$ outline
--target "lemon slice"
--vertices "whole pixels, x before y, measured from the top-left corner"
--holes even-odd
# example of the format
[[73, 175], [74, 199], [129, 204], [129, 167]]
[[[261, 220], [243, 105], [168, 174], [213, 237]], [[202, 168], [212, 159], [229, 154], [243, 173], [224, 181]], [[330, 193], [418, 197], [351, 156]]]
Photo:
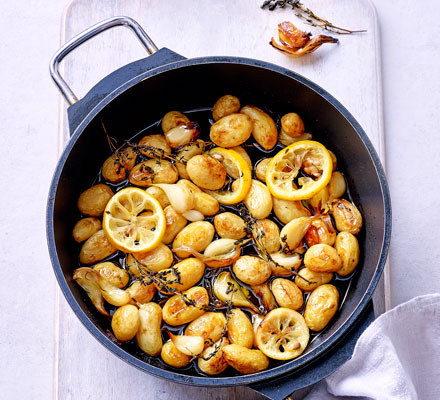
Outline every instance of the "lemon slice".
[[[308, 199], [312, 197], [327, 185], [331, 177], [333, 164], [331, 156], [327, 149], [320, 143], [315, 141], [303, 140], [292, 144], [286, 147], [273, 157], [268, 166], [266, 174], [266, 183], [273, 196], [280, 199], [287, 200], [301, 200]], [[298, 179], [299, 189], [294, 181], [298, 174], [300, 169], [308, 175]]]
[[107, 238], [116, 248], [125, 252], [132, 253], [144, 252], [152, 249], [159, 245], [165, 232], [166, 222], [163, 210], [157, 200], [145, 191], [138, 188], [130, 187], [121, 190], [114, 195], [107, 203], [103, 217], [103, 223], [102, 227]]
[[250, 190], [252, 179], [251, 171], [249, 166], [241, 155], [234, 150], [217, 147], [210, 150], [208, 154], [221, 162], [225, 169], [235, 180], [232, 185], [233, 189], [232, 191], [224, 190], [212, 191], [206, 190], [206, 192], [216, 199], [219, 203], [229, 205], [238, 203], [244, 199]]
[[307, 345], [309, 340], [309, 329], [302, 315], [296, 311], [286, 308], [278, 308], [269, 312], [259, 325], [256, 331], [256, 343], [259, 349], [268, 357], [279, 360], [288, 360], [297, 357], [303, 352]]

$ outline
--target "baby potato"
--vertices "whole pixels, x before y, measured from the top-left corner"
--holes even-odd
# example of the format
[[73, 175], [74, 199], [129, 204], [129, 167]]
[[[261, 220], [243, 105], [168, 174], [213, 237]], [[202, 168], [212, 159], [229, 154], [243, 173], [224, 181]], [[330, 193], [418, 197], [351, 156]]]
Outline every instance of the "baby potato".
[[330, 284], [324, 284], [315, 289], [311, 294], [306, 304], [304, 314], [304, 318], [308, 327], [313, 331], [320, 331], [326, 327], [326, 326], [333, 317], [338, 309], [339, 293], [336, 287]]
[[162, 347], [161, 322], [162, 324], [162, 309], [158, 304], [151, 302], [146, 304], [142, 304], [139, 308], [139, 315], [140, 325], [136, 335], [136, 342], [142, 351], [151, 356], [156, 356], [160, 354]]
[[180, 214], [176, 212], [172, 206], [168, 206], [164, 209], [164, 213], [166, 221], [166, 230], [162, 240], [163, 244], [168, 244], [172, 242], [175, 238], [178, 233], [186, 226], [187, 219]]
[[194, 194], [195, 202], [194, 209], [200, 212], [205, 216], [212, 216], [217, 214], [219, 210], [219, 202], [215, 198], [208, 194], [203, 192], [198, 192]]
[[118, 266], [112, 262], [105, 262], [94, 265], [93, 269], [97, 271], [100, 276], [108, 281], [112, 285], [118, 288], [122, 288], [126, 286], [129, 280], [129, 275], [126, 270]]
[[161, 126], [164, 133], [165, 133], [174, 128], [178, 126], [186, 123], [190, 121], [185, 115], [178, 111], [171, 111], [167, 113], [166, 113], [162, 119]]
[[201, 155], [203, 153], [204, 143], [202, 140], [197, 140], [193, 142], [188, 143], [181, 148], [177, 150], [177, 158], [183, 162], [176, 162], [175, 167], [176, 165], [179, 175], [182, 179], [190, 179], [189, 175], [188, 175], [186, 167], [186, 163], [193, 157], [197, 155]]
[[[166, 140], [165, 136], [161, 134], [157, 134], [155, 135], [147, 135], [142, 138], [139, 142], [139, 151], [144, 155], [151, 158], [154, 158], [160, 155], [160, 150], [161, 150], [165, 153], [171, 153], [171, 149]], [[149, 147], [153, 147], [159, 150], [159, 152], [154, 150], [148, 149]]]
[[230, 318], [227, 324], [228, 336], [229, 340], [231, 344], [237, 344], [250, 349], [253, 347], [254, 337], [253, 327], [251, 322], [244, 312], [236, 307], [235, 309], [231, 310]]
[[237, 215], [230, 212], [225, 212], [215, 216], [214, 221], [215, 230], [221, 238], [228, 238], [236, 240], [240, 239], [246, 236], [245, 227], [245, 223], [243, 219]]
[[[179, 293], [192, 287], [201, 279], [203, 275], [205, 270], [205, 266], [203, 262], [196, 258], [188, 258], [174, 265], [172, 269], [168, 270], [163, 270], [162, 273], [163, 278], [169, 282], [178, 279], [180, 276], [180, 283], [171, 283], [167, 284], [167, 288], [176, 289]], [[160, 287], [161, 286], [155, 284], [157, 288], [161, 293], [168, 294], [172, 294], [172, 292], [168, 292]]]
[[313, 220], [305, 236], [306, 243], [310, 247], [316, 244], [323, 243], [327, 244], [331, 246], [335, 243], [336, 237], [336, 232], [334, 228], [329, 215], [323, 215]]
[[278, 140], [278, 133], [276, 125], [272, 118], [265, 112], [257, 107], [248, 105], [244, 107], [239, 112], [246, 115], [252, 120], [253, 126], [252, 134], [255, 139], [259, 145], [261, 145], [264, 149], [269, 150], [273, 148], [276, 144]]
[[128, 174], [134, 166], [137, 158], [137, 153], [131, 148], [129, 147], [119, 152], [112, 155], [106, 159], [102, 167], [101, 172], [103, 178], [107, 181], [113, 183], [117, 183], [121, 182], [126, 179]]
[[271, 264], [272, 275], [277, 276], [291, 276], [294, 272], [294, 271], [300, 267], [302, 263], [302, 259], [300, 255], [296, 253], [288, 254], [284, 253], [280, 251], [275, 253], [270, 254], [273, 261], [280, 265], [280, 266], [275, 265]]
[[257, 164], [255, 168], [255, 172], [256, 178], [264, 183], [266, 183], [266, 172], [269, 164], [272, 159], [272, 157], [270, 158], [265, 158], [260, 160]]
[[213, 225], [206, 221], [197, 221], [191, 223], [181, 230], [174, 239], [172, 247], [174, 252], [177, 256], [181, 258], [185, 258], [189, 257], [191, 253], [187, 251], [183, 250], [176, 250], [181, 246], [187, 246], [192, 248], [199, 252], [203, 252], [209, 244], [213, 239], [215, 231]]
[[278, 251], [281, 245], [280, 240], [280, 232], [279, 228], [276, 223], [268, 219], [264, 219], [256, 221], [256, 227], [258, 232], [264, 231], [264, 235], [261, 240], [261, 241], [265, 248], [269, 253], [269, 254], [274, 253]]
[[244, 202], [252, 216], [257, 219], [263, 219], [268, 217], [272, 210], [273, 203], [271, 194], [269, 190], [266, 185], [261, 182], [257, 180], [253, 179], [250, 190], [245, 199]]
[[205, 288], [195, 286], [183, 292], [187, 298], [194, 301], [196, 305], [195, 306], [186, 304], [181, 294], [175, 295], [168, 299], [163, 308], [162, 312], [163, 320], [171, 326], [176, 326], [188, 323], [194, 320], [206, 312], [203, 307], [209, 305], [209, 296]]
[[[297, 276], [295, 278], [295, 284], [302, 290], [307, 292], [311, 291], [315, 289], [319, 286], [323, 284], [327, 283], [331, 281], [333, 277], [333, 273], [323, 272], [314, 272], [307, 268], [304, 268], [299, 271]], [[310, 282], [315, 282], [313, 283], [307, 283], [302, 277], [306, 279]]]
[[337, 271], [338, 275], [342, 276], [346, 276], [350, 274], [356, 267], [359, 261], [360, 251], [358, 241], [355, 236], [348, 232], [340, 232], [337, 236], [335, 246], [336, 250], [342, 261], [342, 268]]
[[146, 192], [153, 196], [159, 203], [164, 210], [169, 204], [170, 206], [170, 203], [168, 198], [165, 192], [160, 188], [156, 186], [151, 186], [146, 189]]
[[274, 296], [279, 306], [289, 308], [295, 310], [299, 310], [303, 305], [303, 294], [296, 284], [290, 280], [281, 278], [275, 278], [271, 283], [271, 289]]
[[140, 268], [144, 265], [148, 266], [148, 268], [155, 272], [159, 272], [160, 271], [168, 268], [172, 265], [173, 261], [173, 255], [171, 250], [164, 244], [160, 243], [157, 247], [149, 251], [132, 254], [128, 254], [126, 258], [126, 265], [128, 268], [131, 275], [136, 278], [140, 277], [139, 270], [139, 263], [141, 263]]
[[[223, 357], [223, 347], [229, 345], [229, 340], [225, 337], [216, 342], [212, 345], [206, 348], [198, 359], [198, 366], [201, 371], [208, 375], [217, 375], [223, 372], [228, 367], [228, 363], [226, 361]], [[214, 352], [215, 356], [211, 356]]]
[[325, 186], [325, 187], [315, 194], [312, 198], [308, 200], [308, 203], [314, 208], [320, 210], [325, 209], [329, 201], [329, 191], [328, 186]]
[[233, 271], [236, 277], [243, 282], [250, 285], [257, 285], [263, 283], [270, 277], [271, 273], [271, 268], [267, 262], [257, 257], [253, 256], [241, 256], [233, 265]]
[[295, 113], [289, 113], [284, 115], [281, 119], [281, 126], [283, 131], [289, 136], [293, 138], [299, 137], [304, 134], [305, 127], [303, 121], [299, 115]]
[[276, 216], [283, 224], [287, 224], [292, 220], [297, 218], [310, 216], [311, 215], [310, 211], [305, 208], [300, 201], [292, 201], [284, 200], [273, 197], [273, 210]]
[[266, 369], [269, 364], [269, 360], [267, 356], [263, 354], [260, 350], [252, 350], [237, 344], [231, 344], [223, 347], [223, 357], [227, 362], [231, 366], [235, 369], [243, 374], [248, 374], [260, 372]]
[[140, 319], [139, 312], [137, 307], [133, 305], [128, 304], [120, 307], [116, 310], [112, 318], [111, 325], [114, 334], [117, 339], [121, 342], [125, 342], [133, 339], [137, 332], [139, 328], [140, 324]]
[[351, 233], [355, 236], [359, 232], [362, 227], [362, 218], [361, 214], [355, 205], [344, 199], [333, 201], [331, 211], [334, 218], [337, 230], [341, 232], [347, 232]]
[[211, 190], [218, 190], [224, 186], [226, 177], [226, 171], [222, 164], [214, 158], [208, 155], [196, 155], [187, 162], [186, 169], [191, 180], [200, 188]]
[[250, 138], [253, 128], [253, 124], [251, 120], [247, 115], [239, 113], [234, 113], [220, 119], [210, 127], [210, 140], [220, 147], [229, 148], [240, 145]]
[[83, 245], [80, 251], [79, 259], [82, 264], [93, 264], [104, 259], [117, 251], [117, 250], [108, 240], [105, 235], [103, 230], [101, 229], [90, 237]]
[[102, 226], [100, 220], [92, 217], [87, 217], [89, 218], [84, 218], [78, 221], [73, 228], [72, 235], [75, 241], [79, 243], [84, 241], [91, 237], [95, 233], [100, 230]]
[[176, 167], [166, 160], [160, 160], [150, 159], [136, 165], [131, 171], [129, 177], [129, 181], [134, 185], [141, 187], [146, 187], [152, 184], [165, 183], [171, 184], [176, 182], [179, 177]]
[[197, 318], [190, 323], [185, 330], [185, 335], [192, 336], [202, 336], [206, 344], [205, 343], [205, 348], [209, 346], [210, 343], [214, 343], [220, 339], [223, 332], [224, 325], [226, 324], [226, 319], [223, 313], [219, 312], [207, 312]]
[[334, 272], [339, 270], [342, 266], [342, 262], [335, 248], [323, 243], [314, 245], [307, 250], [304, 256], [304, 265], [309, 269], [315, 272]]
[[99, 217], [103, 215], [106, 206], [108, 202], [114, 194], [111, 188], [104, 184], [97, 184], [82, 192], [77, 201], [77, 206], [81, 214], [92, 217]]
[[330, 200], [334, 200], [339, 198], [343, 196], [346, 190], [346, 182], [344, 177], [341, 172], [336, 171], [332, 173], [332, 176], [328, 185], [329, 197]]
[[239, 112], [240, 107], [240, 103], [239, 99], [235, 96], [231, 95], [224, 95], [218, 99], [216, 103], [214, 104], [212, 114], [214, 121], [217, 121], [222, 118], [231, 114]]
[[139, 280], [132, 283], [126, 290], [132, 300], [130, 303], [135, 304], [135, 303], [144, 304], [150, 302], [154, 296], [156, 289], [154, 285], [150, 281], [148, 285]]
[[161, 357], [164, 362], [169, 365], [175, 368], [182, 368], [188, 365], [191, 361], [192, 357], [183, 353], [176, 348], [172, 341], [164, 343], [161, 350]]

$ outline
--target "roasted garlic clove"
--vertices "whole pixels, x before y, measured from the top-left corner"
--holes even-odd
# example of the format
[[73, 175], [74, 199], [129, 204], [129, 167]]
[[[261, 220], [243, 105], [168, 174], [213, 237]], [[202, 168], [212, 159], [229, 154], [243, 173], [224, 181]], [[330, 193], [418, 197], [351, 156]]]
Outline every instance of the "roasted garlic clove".
[[331, 219], [329, 215], [321, 215], [312, 221], [311, 225], [308, 230], [305, 236], [306, 243], [310, 247], [316, 244], [323, 243], [333, 246], [335, 242], [336, 238], [336, 232], [333, 226]]
[[289, 276], [293, 274], [295, 270], [301, 266], [302, 262], [302, 258], [298, 253], [287, 254], [280, 251], [276, 253], [270, 254], [271, 258], [275, 263], [271, 263], [272, 275], [277, 276]]
[[201, 371], [208, 375], [217, 375], [221, 373], [228, 367], [228, 363], [226, 361], [223, 357], [223, 353], [222, 349], [229, 344], [228, 338], [223, 337], [212, 345], [206, 348], [198, 359], [198, 366]]
[[219, 312], [206, 312], [188, 324], [185, 330], [185, 335], [194, 336], [201, 336], [205, 343], [205, 347], [219, 340], [224, 332], [224, 328], [226, 323], [226, 319], [223, 313]]
[[271, 311], [271, 310], [276, 308], [277, 306], [275, 299], [267, 283], [266, 283], [258, 285], [254, 285], [251, 287], [255, 294], [261, 298], [263, 305], [266, 310], [267, 311]]
[[291, 251], [295, 250], [300, 244], [315, 217], [300, 217], [291, 221], [282, 228], [280, 235], [281, 245]]
[[165, 136], [168, 143], [171, 148], [175, 149], [180, 147], [188, 143], [192, 142], [196, 140], [200, 134], [200, 130], [199, 125], [195, 122], [187, 122], [177, 126], [166, 132], [165, 131]]
[[204, 349], [204, 338], [201, 336], [176, 335], [175, 335], [170, 332], [168, 332], [171, 340], [178, 350], [184, 354], [194, 357], [202, 353]]
[[204, 251], [205, 263], [210, 267], [218, 268], [233, 264], [241, 255], [241, 246], [237, 245], [235, 240], [231, 239], [225, 239], [221, 238], [210, 243]]
[[107, 302], [115, 306], [119, 307], [127, 304], [130, 302], [131, 298], [129, 293], [113, 285], [108, 281], [104, 278], [98, 274], [98, 283], [101, 290], [102, 295]]
[[363, 222], [361, 214], [355, 205], [344, 199], [333, 201], [331, 211], [335, 220], [336, 227], [338, 231], [343, 232], [348, 232], [354, 235], [358, 234], [362, 226]]

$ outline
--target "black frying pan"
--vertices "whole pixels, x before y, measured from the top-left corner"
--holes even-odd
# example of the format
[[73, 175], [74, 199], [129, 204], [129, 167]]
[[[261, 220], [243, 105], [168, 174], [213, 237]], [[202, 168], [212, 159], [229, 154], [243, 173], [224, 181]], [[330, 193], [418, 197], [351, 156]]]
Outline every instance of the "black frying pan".
[[[68, 114], [71, 138], [59, 160], [50, 189], [47, 212], [47, 233], [49, 250], [54, 270], [61, 289], [73, 310], [84, 325], [102, 344], [125, 361], [151, 374], [180, 383], [204, 386], [248, 385], [261, 391], [272, 398], [283, 398], [294, 391], [318, 381], [332, 372], [350, 357], [357, 338], [373, 318], [370, 298], [380, 277], [386, 260], [391, 230], [391, 212], [389, 194], [384, 172], [378, 157], [368, 137], [352, 115], [335, 99], [320, 87], [292, 71], [259, 60], [231, 57], [208, 57], [189, 60], [165, 48], [158, 50], [140, 26], [130, 18], [115, 17], [96, 25], [70, 41], [54, 57], [51, 64], [51, 75], [69, 103]], [[217, 377], [203, 377], [190, 370], [181, 371], [165, 366], [156, 359], [141, 354], [126, 346], [116, 344], [108, 334], [109, 321], [100, 315], [91, 304], [83, 290], [72, 280], [73, 270], [78, 267], [78, 250], [71, 237], [72, 228], [78, 217], [75, 213], [77, 199], [80, 193], [91, 186], [103, 162], [109, 155], [108, 143], [100, 122], [104, 120], [108, 132], [120, 142], [134, 136], [146, 127], [154, 123], [169, 110], [192, 110], [211, 107], [219, 97], [232, 92], [242, 100], [242, 104], [253, 104], [282, 114], [293, 110], [302, 116], [308, 131], [314, 133], [316, 138], [334, 151], [338, 158], [338, 164], [345, 173], [351, 197], [361, 210], [365, 222], [361, 238], [361, 261], [341, 309], [331, 326], [318, 337], [299, 358], [275, 365], [266, 371], [244, 376], [229, 372]], [[84, 98], [79, 101], [58, 73], [58, 63], [73, 49], [98, 33], [117, 25], [130, 27], [149, 51], [150, 56], [121, 68], [100, 81]]]

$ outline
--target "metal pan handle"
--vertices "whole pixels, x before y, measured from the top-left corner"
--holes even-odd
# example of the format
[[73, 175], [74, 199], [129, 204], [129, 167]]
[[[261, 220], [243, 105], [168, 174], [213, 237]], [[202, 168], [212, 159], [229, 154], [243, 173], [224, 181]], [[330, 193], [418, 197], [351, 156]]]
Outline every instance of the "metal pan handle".
[[128, 17], [121, 16], [119, 17], [113, 17], [96, 24], [74, 37], [58, 50], [51, 60], [50, 63], [50, 73], [52, 78], [60, 91], [69, 104], [71, 105], [78, 101], [78, 99], [69, 86], [61, 76], [58, 67], [60, 62], [73, 50], [85, 42], [98, 34], [116, 26], [124, 26], [130, 28], [145, 47], [147, 51], [150, 55], [158, 51], [158, 49], [154, 43], [140, 25], [134, 20]]

